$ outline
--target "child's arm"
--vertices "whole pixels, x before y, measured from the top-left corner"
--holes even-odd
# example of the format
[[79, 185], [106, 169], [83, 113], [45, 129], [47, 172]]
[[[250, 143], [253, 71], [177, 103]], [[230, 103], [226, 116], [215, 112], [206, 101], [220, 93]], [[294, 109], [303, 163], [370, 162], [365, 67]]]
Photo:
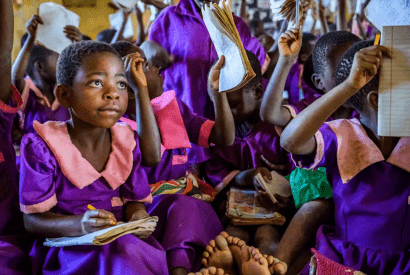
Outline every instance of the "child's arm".
[[0, 100], [5, 103], [8, 104], [12, 94], [11, 81], [11, 54], [13, 45], [13, 41], [14, 23], [12, 1], [10, 0], [4, 0], [0, 2], [0, 36], [2, 40], [0, 44], [0, 96]]
[[161, 160], [161, 141], [158, 128], [148, 93], [146, 77], [143, 71], [142, 65], [144, 61], [137, 52], [124, 57], [124, 63], [130, 87], [131, 87], [135, 94], [136, 100], [136, 113], [137, 131], [140, 141], [140, 147], [142, 155], [142, 166], [157, 166]]
[[318, 14], [321, 27], [321, 35], [323, 35], [329, 32], [328, 27], [327, 21], [325, 15], [325, 9], [322, 4], [322, 0], [319, 0], [316, 6], [317, 8], [317, 12]]
[[338, 5], [337, 24], [337, 29], [338, 31], [342, 31], [347, 29], [346, 16], [346, 0], [338, 0]]
[[226, 93], [219, 93], [219, 79], [220, 69], [223, 67], [225, 60], [224, 56], [221, 57], [211, 70], [208, 81], [210, 89], [212, 93], [215, 111], [215, 124], [210, 134], [209, 139], [209, 143], [211, 143], [222, 146], [228, 146], [233, 144], [235, 139], [235, 126], [232, 113], [227, 99]]
[[79, 30], [79, 29], [74, 26], [70, 25], [68, 25], [64, 27], [64, 31], [63, 32], [67, 35], [65, 36], [74, 42], [72, 43], [76, 43], [82, 41], [83, 39], [82, 33]]
[[128, 21], [129, 16], [131, 12], [123, 10], [123, 15], [124, 19], [121, 26], [120, 30], [116, 31], [115, 35], [114, 36], [111, 41], [111, 45], [112, 44], [116, 42], [124, 39], [123, 34], [126, 25]]
[[36, 39], [36, 35], [38, 24], [43, 24], [42, 19], [38, 15], [34, 15], [31, 19], [26, 25], [28, 36], [26, 41], [23, 47], [19, 53], [12, 67], [12, 82], [19, 92], [22, 93], [25, 86], [25, 82], [24, 78], [30, 57], [30, 55]]
[[294, 62], [297, 58], [301, 48], [302, 40], [302, 34], [300, 30], [296, 29], [291, 29], [282, 34], [279, 39], [279, 48], [280, 56], [277, 65], [268, 85], [263, 97], [260, 111], [260, 115], [262, 120], [276, 126], [284, 127], [289, 123], [292, 118], [290, 113], [287, 108], [281, 106], [283, 93], [287, 77]]
[[143, 16], [141, 10], [136, 6], [135, 5], [135, 10], [137, 18], [138, 26], [137, 40], [136, 44], [139, 45], [141, 45], [144, 41], [146, 37], [146, 33], [144, 27]]
[[348, 79], [336, 87], [314, 102], [292, 120], [282, 133], [281, 138], [281, 146], [288, 151], [294, 154], [305, 155], [312, 153], [316, 147], [315, 134], [327, 119], [334, 112], [348, 100], [352, 96], [356, 93], [376, 75], [381, 62], [382, 54], [384, 54], [391, 58], [391, 53], [386, 47], [380, 46], [374, 46], [360, 50], [355, 56], [353, 65]]
[[155, 7], [159, 10], [161, 10], [167, 7], [169, 5], [162, 2], [163, 1], [153, 0], [142, 0], [142, 2], [149, 5], [153, 5]]
[[113, 214], [107, 211], [99, 209], [100, 210], [89, 210], [83, 215], [64, 215], [53, 213], [48, 211], [43, 213], [29, 214], [23, 214], [25, 227], [28, 232], [38, 236], [49, 237], [62, 237], [81, 236], [90, 233], [115, 225], [117, 222]]
[[[125, 221], [130, 222], [135, 221], [149, 217], [149, 214], [147, 213], [145, 204], [142, 202], [134, 202], [128, 201], [124, 206]], [[141, 239], [149, 238], [148, 237], [150, 236], [152, 232], [148, 231], [143, 231], [132, 234]]]

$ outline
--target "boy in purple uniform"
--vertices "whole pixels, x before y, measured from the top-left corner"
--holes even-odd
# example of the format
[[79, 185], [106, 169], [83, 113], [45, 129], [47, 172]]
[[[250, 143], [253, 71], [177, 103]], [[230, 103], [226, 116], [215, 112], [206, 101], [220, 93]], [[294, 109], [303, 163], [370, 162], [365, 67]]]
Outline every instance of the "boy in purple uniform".
[[[33, 274], [166, 274], [168, 271], [165, 252], [156, 240], [146, 231], [132, 235], [126, 235], [104, 246], [45, 247], [43, 243], [45, 237], [58, 237], [81, 236], [114, 225], [118, 221], [133, 221], [148, 217], [144, 202], [153, 202], [146, 176], [140, 165], [141, 159], [138, 137], [128, 125], [116, 123], [124, 113], [128, 103], [127, 79], [122, 59], [113, 48], [104, 43], [86, 41], [71, 45], [64, 50], [59, 58], [57, 72], [58, 85], [55, 97], [71, 112], [71, 120], [66, 122], [33, 123], [37, 134], [29, 133], [23, 137], [21, 148], [20, 189], [20, 208], [24, 215], [25, 228], [31, 233], [37, 236], [30, 255]], [[136, 58], [131, 61], [131, 67], [138, 79], [134, 79], [138, 89], [146, 89], [146, 82], [141, 65], [142, 59]], [[88, 211], [89, 204], [98, 209]]]
[[[158, 165], [154, 167], [144, 167], [149, 182], [153, 184], [163, 180], [167, 181], [184, 177], [192, 165], [206, 161], [203, 155], [194, 154], [198, 151], [191, 147], [195, 144], [199, 146], [208, 147], [210, 143], [223, 144], [232, 144], [234, 133], [232, 116], [225, 94], [216, 93], [216, 122], [209, 120], [194, 113], [189, 107], [176, 97], [173, 91], [163, 92], [162, 79], [158, 73], [158, 69], [148, 64], [141, 49], [127, 42], [117, 42], [112, 45], [122, 56], [139, 53], [141, 58], [145, 59], [143, 67], [147, 80], [148, 92], [156, 119], [162, 140], [161, 158]], [[156, 230], [153, 235], [161, 244], [167, 252], [168, 267], [171, 275], [176, 274], [186, 274], [191, 271], [196, 271], [200, 268], [202, 253], [205, 249], [206, 245], [222, 231], [222, 226], [211, 206], [207, 203], [198, 199], [178, 194], [154, 196], [152, 205], [147, 205], [147, 210], [150, 215], [158, 216], [159, 220]], [[127, 123], [137, 130], [137, 126], [134, 117], [135, 108], [129, 108], [128, 118], [121, 118], [122, 121]], [[219, 70], [222, 65], [221, 61], [213, 72], [219, 74]]]
[[[151, 26], [149, 39], [159, 44], [174, 57], [173, 63], [163, 71], [164, 83], [164, 91], [174, 90], [177, 96], [196, 113], [202, 116], [212, 119], [215, 117], [212, 103], [207, 94], [207, 76], [212, 66], [218, 58], [216, 51], [213, 45], [207, 29], [201, 17], [201, 9], [204, 3], [202, 0], [181, 0], [176, 6], [172, 6], [165, 8]], [[259, 43], [257, 38], [252, 37], [248, 27], [242, 19], [233, 15], [234, 20], [245, 49], [254, 53], [258, 58], [260, 64], [264, 65], [264, 72], [269, 61], [263, 48]]]
[[[317, 252], [327, 258], [354, 270], [359, 270], [367, 274], [408, 274], [410, 270], [410, 255], [408, 249], [410, 242], [410, 224], [408, 217], [410, 190], [408, 186], [410, 168], [408, 164], [410, 153], [408, 149], [409, 138], [397, 138], [381, 137], [377, 135], [378, 89], [378, 77], [377, 73], [383, 55], [391, 58], [390, 50], [382, 46], [372, 46], [373, 41], [363, 41], [354, 45], [345, 53], [338, 66], [336, 77], [336, 87], [312, 104], [292, 120], [281, 136], [281, 144], [292, 153], [295, 161], [299, 166], [311, 168], [326, 167], [328, 179], [333, 189], [333, 197], [335, 204], [335, 227], [322, 226], [317, 233]], [[347, 100], [360, 114], [360, 119], [341, 119], [325, 123], [326, 119]], [[331, 275], [332, 269], [327, 270]]]

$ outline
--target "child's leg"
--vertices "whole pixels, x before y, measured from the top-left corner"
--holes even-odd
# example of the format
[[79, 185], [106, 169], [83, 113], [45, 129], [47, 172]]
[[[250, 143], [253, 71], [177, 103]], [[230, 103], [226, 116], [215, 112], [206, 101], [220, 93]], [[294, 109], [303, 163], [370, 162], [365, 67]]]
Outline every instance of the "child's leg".
[[238, 226], [231, 224], [229, 224], [226, 228], [225, 230], [230, 236], [235, 237], [236, 237], [242, 240], [246, 243], [249, 244], [251, 239], [250, 229], [250, 228], [242, 226]]
[[297, 212], [291, 221], [281, 240], [277, 249], [273, 256], [286, 263], [290, 268], [295, 262], [303, 250], [308, 247], [309, 244], [315, 240], [316, 233], [320, 225], [321, 225], [331, 217], [334, 212], [334, 204], [332, 199], [325, 200], [323, 199], [318, 199], [304, 204]]
[[176, 268], [172, 268], [169, 270], [169, 274], [172, 275], [187, 275], [188, 273], [186, 269], [182, 267], [174, 267]]
[[280, 241], [281, 236], [278, 230], [278, 229], [271, 225], [262, 225], [257, 228], [254, 238], [254, 246], [259, 249], [259, 250], [262, 254], [273, 255], [274, 255]]

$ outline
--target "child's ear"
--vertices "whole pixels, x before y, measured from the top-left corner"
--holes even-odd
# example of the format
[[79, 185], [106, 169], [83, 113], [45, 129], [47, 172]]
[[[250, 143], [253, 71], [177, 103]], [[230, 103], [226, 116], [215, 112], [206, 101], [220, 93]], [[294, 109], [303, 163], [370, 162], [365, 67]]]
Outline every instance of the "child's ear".
[[318, 74], [314, 73], [311, 78], [312, 82], [313, 82], [317, 89], [324, 91], [325, 87], [324, 88], [324, 84], [321, 78]]
[[38, 60], [36, 61], [35, 61], [34, 65], [34, 69], [40, 74], [42, 73], [44, 65], [43, 67], [43, 64]]
[[255, 88], [254, 91], [255, 98], [258, 100], [262, 98], [263, 96], [264, 90], [263, 92], [263, 87], [261, 83], [258, 83]]
[[61, 105], [67, 108], [70, 108], [71, 106], [71, 92], [69, 88], [62, 84], [59, 84], [56, 88], [56, 92], [55, 94], [57, 99], [60, 104]]
[[372, 108], [376, 111], [378, 111], [378, 92], [374, 91], [371, 91], [367, 96], [367, 101], [371, 107]]

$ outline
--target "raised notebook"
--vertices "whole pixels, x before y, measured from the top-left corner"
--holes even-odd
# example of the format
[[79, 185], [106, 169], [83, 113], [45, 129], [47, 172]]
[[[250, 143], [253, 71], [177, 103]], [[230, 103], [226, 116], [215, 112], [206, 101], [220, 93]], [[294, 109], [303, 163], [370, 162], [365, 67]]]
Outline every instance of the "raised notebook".
[[80, 245], [104, 245], [109, 243], [124, 235], [135, 233], [143, 231], [154, 231], [158, 221], [158, 217], [155, 216], [132, 222], [126, 223], [122, 223], [112, 227], [97, 231], [92, 233], [77, 237], [48, 238], [43, 242], [44, 246], [54, 247], [58, 247]]
[[225, 64], [220, 73], [219, 92], [230, 92], [243, 87], [256, 75], [251, 66], [244, 48], [233, 18], [229, 3], [227, 5], [224, 0], [222, 0], [219, 5], [212, 3], [209, 8], [207, 4], [204, 4], [202, 12], [204, 22], [209, 32], [212, 41], [219, 57], [223, 55], [225, 56]]

